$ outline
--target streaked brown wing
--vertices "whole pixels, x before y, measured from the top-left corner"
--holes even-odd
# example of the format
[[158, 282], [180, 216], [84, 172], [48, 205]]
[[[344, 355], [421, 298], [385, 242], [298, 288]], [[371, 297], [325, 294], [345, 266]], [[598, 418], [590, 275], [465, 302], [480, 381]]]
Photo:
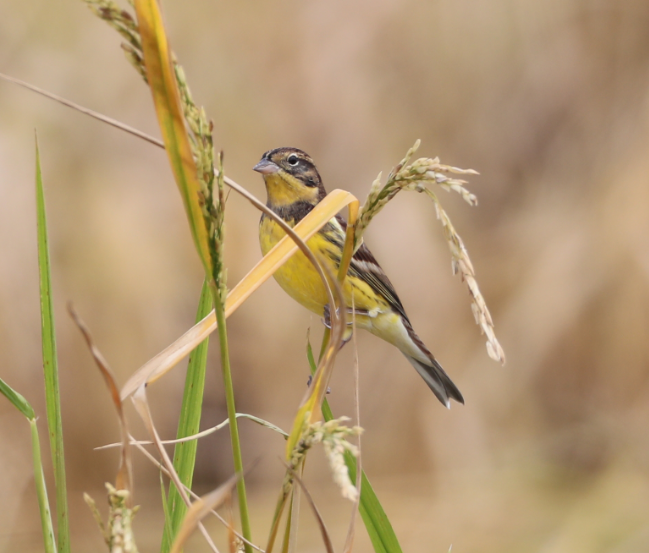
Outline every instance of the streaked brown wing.
[[350, 264], [350, 274], [359, 278], [365, 282], [375, 291], [386, 300], [391, 307], [404, 318], [408, 319], [402, 304], [391, 282], [370, 251], [363, 243], [353, 257]]
[[[353, 256], [350, 265], [349, 274], [362, 280], [368, 284], [373, 290], [387, 301], [389, 305], [407, 321], [408, 319], [403, 306], [391, 282], [369, 249], [365, 244], [361, 244], [361, 246]], [[343, 233], [346, 232], [346, 222], [340, 215], [336, 215], [336, 220], [341, 226]], [[344, 243], [344, 234], [338, 238], [338, 245], [341, 251]]]

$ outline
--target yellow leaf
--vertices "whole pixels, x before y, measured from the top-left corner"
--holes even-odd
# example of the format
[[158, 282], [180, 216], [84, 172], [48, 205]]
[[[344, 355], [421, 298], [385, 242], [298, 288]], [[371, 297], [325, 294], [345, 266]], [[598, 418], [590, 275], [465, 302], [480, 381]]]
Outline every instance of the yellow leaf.
[[180, 191], [190, 224], [192, 236], [209, 279], [212, 265], [208, 244], [208, 237], [200, 204], [201, 190], [187, 132], [173, 65], [159, 7], [156, 0], [135, 0], [135, 5], [148, 83], [151, 90], [158, 120], [166, 150], [176, 182]]
[[[190, 329], [182, 336], [146, 363], [132, 375], [123, 387], [121, 393], [122, 400], [128, 397], [143, 383], [151, 383], [165, 374], [186, 356], [212, 332], [216, 329], [216, 319], [213, 310], [209, 315]], [[232, 289], [227, 298], [225, 309], [226, 318], [230, 315], [265, 281], [298, 250], [298, 245], [287, 235]], [[354, 206], [358, 207], [358, 201], [351, 193], [338, 189], [333, 191], [314, 208], [293, 230], [304, 242], [312, 236], [346, 205], [350, 205], [350, 215], [353, 215]]]

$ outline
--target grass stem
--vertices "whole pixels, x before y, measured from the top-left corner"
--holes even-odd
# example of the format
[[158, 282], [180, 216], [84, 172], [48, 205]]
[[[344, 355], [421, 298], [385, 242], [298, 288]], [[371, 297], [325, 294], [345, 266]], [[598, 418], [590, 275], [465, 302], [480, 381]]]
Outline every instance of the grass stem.
[[[225, 309], [215, 285], [211, 286], [217, 321], [221, 358], [221, 362], [230, 432], [235, 472], [240, 476], [237, 482], [237, 490], [241, 521], [241, 532], [246, 540], [252, 541], [245, 483], [243, 475], [243, 463], [236, 414], [235, 401], [229, 354], [227, 335]], [[249, 544], [244, 542], [245, 553], [252, 553], [252, 549]]]

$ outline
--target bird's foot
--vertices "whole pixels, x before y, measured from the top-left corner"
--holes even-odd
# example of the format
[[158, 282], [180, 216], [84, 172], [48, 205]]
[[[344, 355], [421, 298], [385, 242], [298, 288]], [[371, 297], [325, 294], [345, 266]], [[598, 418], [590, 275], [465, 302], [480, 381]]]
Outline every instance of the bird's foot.
[[[312, 376], [313, 375], [309, 375], [307, 383], [307, 387], [310, 387], [313, 379]], [[331, 388], [329, 387], [327, 387], [326, 394], [330, 394], [331, 392]]]
[[324, 306], [322, 322], [326, 328], [330, 329], [332, 328], [331, 319], [331, 313], [330, 309], [329, 304], [328, 304]]
[[[368, 310], [360, 309], [355, 309], [347, 308], [346, 311], [348, 316], [346, 323], [347, 326], [353, 326], [353, 321], [351, 315], [358, 316], [372, 316]], [[331, 313], [330, 308], [328, 303], [324, 308], [323, 315], [323, 323], [327, 329], [331, 329]], [[339, 314], [339, 309], [336, 309], [336, 313]]]

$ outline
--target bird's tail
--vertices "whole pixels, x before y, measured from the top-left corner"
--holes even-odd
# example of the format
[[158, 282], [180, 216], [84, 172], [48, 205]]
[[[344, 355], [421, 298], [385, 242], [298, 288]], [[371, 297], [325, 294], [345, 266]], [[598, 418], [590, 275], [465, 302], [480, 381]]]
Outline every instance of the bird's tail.
[[404, 354], [405, 356], [421, 376], [438, 399], [442, 403], [448, 408], [450, 408], [450, 398], [464, 405], [464, 399], [461, 393], [457, 387], [451, 380], [438, 362], [431, 355], [427, 363], [425, 363], [411, 356]]
[[407, 317], [402, 316], [401, 321], [408, 335], [409, 339], [408, 347], [398, 347], [424, 380], [442, 404], [450, 409], [450, 398], [464, 405], [464, 399], [461, 393], [422, 341], [417, 335]]

